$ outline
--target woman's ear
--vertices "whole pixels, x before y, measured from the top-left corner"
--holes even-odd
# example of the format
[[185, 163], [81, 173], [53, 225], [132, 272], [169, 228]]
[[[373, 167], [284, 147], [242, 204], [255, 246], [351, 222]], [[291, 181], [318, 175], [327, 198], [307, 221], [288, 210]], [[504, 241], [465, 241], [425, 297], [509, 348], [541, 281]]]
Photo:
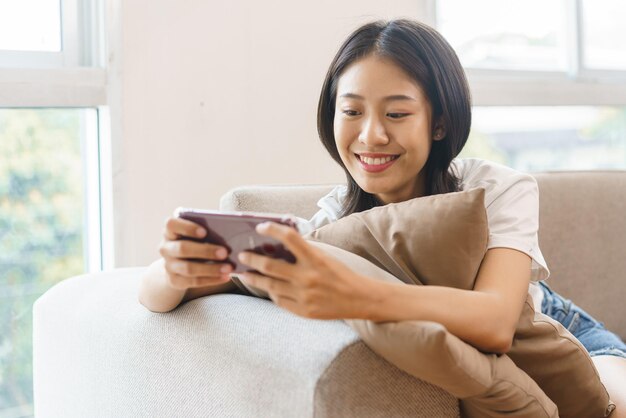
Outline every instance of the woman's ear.
[[443, 122], [443, 118], [441, 116], [437, 121], [434, 128], [433, 133], [433, 140], [437, 141], [443, 139], [446, 135], [446, 130]]

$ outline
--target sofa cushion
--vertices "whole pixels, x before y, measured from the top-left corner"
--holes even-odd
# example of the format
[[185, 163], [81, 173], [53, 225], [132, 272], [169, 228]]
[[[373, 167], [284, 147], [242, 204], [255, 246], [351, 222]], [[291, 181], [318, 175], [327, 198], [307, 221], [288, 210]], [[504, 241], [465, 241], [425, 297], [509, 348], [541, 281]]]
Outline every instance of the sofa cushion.
[[[465, 289], [472, 289], [477, 272], [486, 250], [487, 226], [482, 188], [461, 192], [430, 196], [378, 207], [348, 216], [315, 231], [306, 238], [332, 245], [362, 256], [406, 283], [450, 286]], [[528, 298], [519, 321], [511, 350], [508, 354], [515, 364], [531, 376], [558, 406], [561, 417], [605, 417], [614, 408], [586, 350], [561, 324], [540, 313], [534, 313], [532, 301]], [[412, 364], [422, 362], [421, 355], [407, 358], [397, 356], [384, 345], [376, 348], [376, 336], [369, 339], [360, 333], [373, 349], [404, 370]], [[425, 331], [413, 322], [396, 327], [399, 333], [404, 333], [408, 345], [416, 336]], [[377, 331], [374, 335], [381, 335], [382, 331]]]

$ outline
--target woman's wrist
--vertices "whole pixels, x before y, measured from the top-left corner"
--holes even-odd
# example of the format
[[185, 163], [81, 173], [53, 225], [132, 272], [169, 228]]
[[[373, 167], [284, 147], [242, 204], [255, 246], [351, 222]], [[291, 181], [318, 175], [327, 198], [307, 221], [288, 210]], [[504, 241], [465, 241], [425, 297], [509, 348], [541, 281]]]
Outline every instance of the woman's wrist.
[[388, 301], [393, 299], [394, 286], [393, 284], [362, 276], [361, 281], [366, 284], [362, 287], [361, 297], [360, 301], [356, 304], [361, 310], [357, 313], [359, 319], [363, 319], [370, 320], [374, 322], [383, 322], [391, 320], [389, 312], [386, 308]]
[[173, 288], [169, 283], [162, 258], [150, 265], [141, 280], [139, 291], [139, 301], [150, 310], [154, 312], [166, 312], [171, 310], [178, 306], [181, 302], [186, 293], [186, 290]]

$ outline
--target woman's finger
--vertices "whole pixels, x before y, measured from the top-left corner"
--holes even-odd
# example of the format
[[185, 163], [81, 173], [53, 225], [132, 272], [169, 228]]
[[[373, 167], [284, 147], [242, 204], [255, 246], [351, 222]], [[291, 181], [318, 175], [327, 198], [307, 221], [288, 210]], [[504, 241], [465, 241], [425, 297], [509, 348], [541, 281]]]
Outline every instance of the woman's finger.
[[174, 288], [183, 290], [193, 288], [215, 285], [228, 282], [230, 279], [229, 275], [226, 274], [218, 277], [189, 277], [183, 276], [173, 273], [169, 274], [170, 281], [170, 285]]
[[281, 279], [258, 274], [250, 272], [246, 272], [239, 275], [245, 283], [263, 290], [270, 294], [273, 300], [277, 297], [295, 301], [295, 296], [294, 294], [295, 290], [293, 286], [290, 282]]
[[294, 265], [281, 259], [272, 258], [267, 256], [261, 255], [248, 251], [239, 253], [238, 260], [242, 263], [258, 271], [264, 275], [274, 277], [283, 280], [289, 280], [297, 274], [297, 271], [294, 271]]
[[188, 258], [198, 258], [210, 260], [222, 260], [226, 258], [228, 254], [226, 249], [222, 246], [206, 243], [200, 243], [188, 240], [176, 240], [172, 241], [166, 241], [161, 244], [159, 251], [163, 257]]
[[232, 272], [232, 266], [227, 263], [207, 263], [181, 260], [183, 259], [165, 257], [165, 262], [164, 266], [167, 272], [171, 274], [175, 274], [187, 277], [218, 277], [224, 274], [228, 274]]
[[227, 273], [218, 277], [192, 277], [188, 278], [189, 282], [189, 287], [192, 288], [209, 286], [227, 282], [230, 280], [230, 276]]
[[201, 238], [206, 235], [206, 230], [201, 226], [188, 220], [174, 217], [168, 217], [165, 222], [164, 236], [169, 240], [175, 240], [182, 237]]
[[256, 230], [259, 234], [271, 237], [276, 239], [283, 243], [288, 250], [293, 253], [296, 259], [305, 259], [311, 256], [311, 249], [309, 245], [302, 237], [296, 229], [291, 227], [273, 222], [265, 222], [257, 225]]

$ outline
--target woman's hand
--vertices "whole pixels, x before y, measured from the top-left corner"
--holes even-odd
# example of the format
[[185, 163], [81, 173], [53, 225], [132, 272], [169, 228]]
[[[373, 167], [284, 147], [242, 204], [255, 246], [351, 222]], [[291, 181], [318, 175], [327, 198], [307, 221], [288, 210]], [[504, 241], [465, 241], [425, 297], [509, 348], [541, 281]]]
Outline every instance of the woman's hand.
[[368, 319], [368, 307], [372, 302], [372, 286], [376, 281], [359, 275], [342, 263], [306, 242], [295, 229], [275, 223], [267, 222], [257, 226], [256, 230], [259, 234], [268, 236], [279, 240], [293, 253], [297, 260], [295, 264], [250, 252], [240, 253], [239, 261], [263, 274], [249, 273], [239, 275], [246, 283], [266, 291], [275, 304], [303, 317], [319, 319], [337, 319], [360, 318]]
[[164, 237], [159, 247], [159, 251], [164, 260], [164, 267], [167, 273], [167, 285], [175, 289], [183, 290], [208, 286], [223, 284], [230, 280], [229, 274], [232, 270], [232, 266], [228, 263], [208, 263], [200, 261], [189, 261], [190, 258], [215, 261], [224, 260], [228, 254], [226, 248], [212, 244], [202, 243], [181, 239], [187, 237], [198, 239], [205, 236], [206, 230], [194, 222], [174, 217], [169, 217], [166, 222], [163, 234]]

